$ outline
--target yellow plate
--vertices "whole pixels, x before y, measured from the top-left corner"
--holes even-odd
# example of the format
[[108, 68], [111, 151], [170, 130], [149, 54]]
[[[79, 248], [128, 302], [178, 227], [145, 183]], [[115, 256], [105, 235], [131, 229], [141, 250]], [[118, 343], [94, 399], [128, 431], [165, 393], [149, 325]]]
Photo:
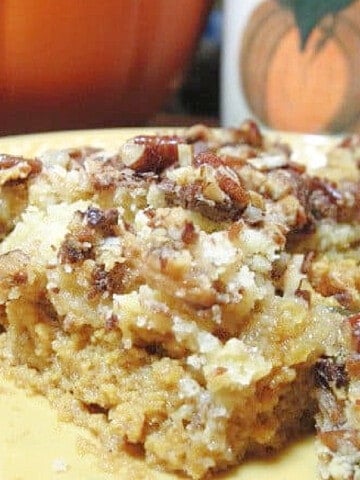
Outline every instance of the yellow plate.
[[[153, 471], [146, 467], [141, 460], [130, 458], [124, 459], [119, 470], [115, 473], [96, 455], [96, 439], [85, 429], [58, 420], [57, 415], [45, 398], [29, 394], [0, 377], [0, 480], [56, 480], [117, 480], [121, 479], [138, 480], [164, 480], [179, 479], [177, 476]], [[241, 466], [217, 477], [222, 480], [316, 480], [316, 461], [314, 449], [314, 439], [310, 437], [294, 444], [274, 458], [247, 462]], [[49, 149], [74, 146], [89, 145], [114, 149], [127, 138], [141, 131], [133, 129], [115, 129], [41, 134], [0, 138], [0, 152], [28, 156], [32, 156]], [[311, 148], [323, 147], [328, 143], [321, 137], [287, 137], [293, 140], [297, 140]], [[167, 131], [173, 132], [174, 128]]]

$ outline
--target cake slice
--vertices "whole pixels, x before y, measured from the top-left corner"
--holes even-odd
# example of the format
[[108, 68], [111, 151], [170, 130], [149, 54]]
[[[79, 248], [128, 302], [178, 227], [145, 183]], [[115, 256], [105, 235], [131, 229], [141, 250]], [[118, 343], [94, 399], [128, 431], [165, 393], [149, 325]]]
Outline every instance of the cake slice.
[[[326, 154], [326, 162], [318, 169], [301, 157], [297, 163], [289, 145], [262, 136], [255, 123], [247, 122], [237, 129], [215, 130], [198, 125], [176, 135], [142, 135], [125, 141], [116, 153], [94, 148], [68, 149], [45, 154], [34, 161], [39, 166], [28, 179], [26, 201], [0, 245], [1, 357], [18, 379], [52, 399], [68, 419], [87, 426], [99, 436], [106, 451], [115, 457], [132, 445], [151, 466], [198, 479], [240, 463], [248, 456], [272, 453], [314, 427], [315, 417], [322, 447], [320, 458], [322, 478], [354, 479], [358, 460], [358, 426], [356, 385], [359, 296], [359, 179], [358, 148], [354, 140], [344, 142]], [[342, 471], [337, 465], [347, 463]]]

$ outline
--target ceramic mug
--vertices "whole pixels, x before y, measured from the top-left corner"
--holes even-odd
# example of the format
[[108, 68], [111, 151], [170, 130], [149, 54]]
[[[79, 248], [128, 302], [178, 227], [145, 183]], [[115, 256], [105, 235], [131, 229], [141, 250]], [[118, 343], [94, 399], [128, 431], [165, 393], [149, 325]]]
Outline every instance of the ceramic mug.
[[360, 84], [358, 80], [360, 73], [360, 1], [316, 0], [317, 9], [313, 7], [313, 0], [243, 0], [224, 0], [224, 28], [222, 68], [221, 115], [223, 125], [236, 125], [245, 117], [255, 118], [262, 124], [275, 129], [314, 133], [329, 133], [349, 131], [360, 131]]

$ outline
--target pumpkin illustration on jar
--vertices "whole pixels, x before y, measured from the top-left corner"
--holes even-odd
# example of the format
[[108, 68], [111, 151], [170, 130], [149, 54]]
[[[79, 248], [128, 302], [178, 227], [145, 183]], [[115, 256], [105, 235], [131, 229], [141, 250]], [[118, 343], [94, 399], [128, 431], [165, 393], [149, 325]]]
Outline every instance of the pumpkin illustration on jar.
[[254, 9], [244, 31], [240, 55], [240, 78], [244, 95], [253, 114], [266, 125], [277, 129], [307, 132], [327, 132], [360, 131], [360, 2], [348, 0], [265, 0]]

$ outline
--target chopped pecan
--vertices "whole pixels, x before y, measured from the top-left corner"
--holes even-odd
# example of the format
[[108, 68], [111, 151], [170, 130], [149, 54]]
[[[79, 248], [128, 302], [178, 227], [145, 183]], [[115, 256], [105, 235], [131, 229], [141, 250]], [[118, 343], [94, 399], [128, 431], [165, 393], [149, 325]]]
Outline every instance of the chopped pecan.
[[102, 151], [98, 148], [83, 146], [85, 147], [71, 148], [67, 150], [67, 151], [70, 158], [76, 163], [82, 166], [84, 164], [84, 160], [88, 157], [93, 154]]
[[[338, 186], [331, 182], [317, 177], [311, 177], [298, 169], [288, 168], [284, 170], [278, 170], [278, 172], [286, 172], [286, 177], [283, 177], [285, 190], [283, 189], [282, 194], [292, 195], [296, 198], [303, 209], [303, 215], [298, 219], [297, 224], [292, 226], [294, 231], [311, 232], [315, 224], [322, 219], [332, 219], [338, 221], [350, 221], [359, 218], [360, 213], [357, 205], [360, 200], [360, 184], [348, 182], [345, 184]], [[271, 178], [276, 181], [279, 176], [275, 172]]]
[[168, 181], [159, 183], [159, 186], [164, 192], [166, 203], [170, 206], [180, 206], [186, 209], [198, 212], [210, 219], [216, 221], [233, 221], [240, 218], [244, 207], [236, 205], [229, 199], [223, 202], [216, 203], [212, 200], [205, 198], [203, 194], [203, 187], [199, 184], [195, 183], [183, 186], [178, 186], [173, 183]]
[[135, 276], [134, 272], [132, 271], [126, 263], [122, 263], [116, 262], [113, 268], [109, 271], [108, 276], [107, 289], [111, 294], [116, 293], [118, 294], [123, 293], [127, 290], [130, 283], [134, 280]]
[[306, 169], [305, 165], [295, 162], [291, 160], [288, 160], [287, 165], [284, 167], [294, 171], [295, 172], [301, 174], [305, 173]]
[[317, 178], [311, 178], [309, 184], [308, 210], [309, 214], [316, 220], [319, 220], [323, 218], [330, 218], [337, 219], [337, 202], [341, 199], [341, 195], [335, 188], [335, 187], [324, 181]]
[[89, 207], [85, 214], [85, 218], [88, 225], [94, 228], [106, 237], [110, 236], [114, 236], [118, 231], [117, 224], [118, 226], [118, 211], [114, 208], [106, 210], [102, 210], [98, 208], [93, 207]]
[[196, 124], [191, 127], [186, 131], [185, 138], [188, 143], [194, 143], [198, 142], [202, 143], [206, 145], [210, 142], [214, 141], [215, 139], [214, 131], [210, 128], [202, 124]]
[[62, 264], [73, 264], [81, 262], [87, 259], [94, 258], [94, 254], [93, 247], [89, 242], [83, 242], [78, 239], [75, 235], [69, 233], [65, 237], [64, 241], [60, 247], [58, 254], [59, 259]]
[[93, 157], [89, 157], [84, 160], [84, 167], [87, 172], [90, 181], [93, 188], [98, 191], [106, 191], [115, 189], [119, 183], [130, 183], [131, 176], [128, 172], [124, 172], [124, 166], [122, 163], [118, 165], [114, 165], [111, 160], [104, 161], [101, 157], [97, 158]]
[[170, 136], [166, 135], [162, 136], [151, 136], [144, 135], [138, 136], [126, 142], [121, 148], [120, 152], [123, 163], [128, 167], [140, 173], [149, 172], [159, 173], [168, 167], [178, 162], [179, 158], [178, 145], [186, 142], [178, 136]]
[[197, 231], [196, 233], [194, 225], [192, 222], [186, 221], [184, 227], [182, 231], [181, 238], [184, 243], [188, 245], [192, 244], [197, 240], [198, 236]]
[[223, 171], [219, 170], [216, 173], [216, 178], [220, 187], [223, 192], [227, 194], [234, 203], [239, 210], [244, 210], [248, 204], [250, 199], [248, 191], [243, 187], [239, 181], [237, 181], [226, 174]]
[[133, 276], [128, 266], [123, 263], [116, 262], [113, 268], [108, 271], [105, 270], [104, 265], [96, 265], [93, 270], [91, 276], [91, 288], [88, 294], [88, 298], [91, 299], [95, 298], [99, 293], [108, 292], [111, 294], [119, 294], [124, 293], [132, 280]]
[[210, 151], [206, 151], [199, 153], [193, 157], [194, 158], [193, 163], [195, 167], [206, 164], [216, 168], [216, 167], [223, 166], [224, 164], [223, 160], [217, 155], [214, 153]]
[[15, 184], [23, 183], [28, 178], [41, 172], [42, 168], [42, 164], [39, 160], [33, 159], [26, 159], [22, 157], [12, 156], [13, 155], [0, 154], [0, 186], [8, 183]]
[[358, 206], [360, 201], [360, 182], [345, 182], [339, 185], [333, 183], [316, 177], [312, 178], [308, 177], [305, 193], [307, 190], [307, 209], [309, 217], [314, 220], [318, 220], [324, 218], [329, 218], [341, 222], [349, 222], [355, 220], [359, 220], [360, 214]]
[[295, 290], [295, 296], [302, 298], [306, 301], [308, 305], [310, 305], [311, 299], [311, 291], [299, 288]]
[[229, 228], [228, 231], [228, 236], [231, 241], [233, 241], [237, 240], [240, 234], [244, 227], [244, 223], [241, 219], [241, 221], [232, 223]]
[[224, 343], [231, 338], [231, 332], [220, 326], [216, 326], [216, 327], [212, 333], [223, 343]]
[[109, 409], [102, 406], [96, 403], [87, 403], [83, 402], [83, 405], [86, 410], [91, 414], [102, 414], [107, 415]]
[[242, 142], [254, 147], [259, 148], [263, 147], [263, 139], [262, 135], [258, 126], [253, 120], [247, 120], [242, 123], [240, 127], [236, 129], [232, 129], [232, 134], [233, 132], [235, 142]]
[[208, 165], [212, 167], [216, 170], [215, 174], [216, 180], [221, 190], [236, 204], [237, 208], [245, 209], [250, 200], [249, 193], [242, 185], [239, 180], [239, 179], [234, 170], [226, 166], [221, 158], [212, 152], [204, 152], [195, 156], [194, 161], [194, 166]]
[[59, 322], [59, 316], [50, 300], [49, 300], [47, 296], [47, 292], [43, 291], [38, 292], [38, 297], [35, 303], [37, 307], [38, 312], [37, 316], [39, 320], [45, 323], [52, 325], [57, 325]]
[[322, 387], [326, 389], [331, 389], [332, 386], [339, 388], [346, 387], [349, 381], [347, 372], [344, 363], [337, 363], [336, 359], [328, 356], [323, 357], [319, 358], [315, 366], [315, 382], [318, 387]]
[[101, 293], [106, 291], [107, 290], [108, 282], [108, 275], [106, 271], [105, 270], [103, 265], [97, 265], [93, 270], [91, 276], [91, 283], [92, 287], [89, 292], [88, 297], [90, 299], [94, 298], [98, 293]]
[[13, 167], [19, 164], [20, 163], [24, 162], [28, 165], [29, 165], [31, 173], [35, 174], [40, 172], [42, 168], [42, 162], [36, 159], [26, 159], [22, 157], [19, 157], [5, 154], [1, 154], [0, 157], [0, 170], [8, 169]]
[[188, 143], [194, 144], [194, 148], [197, 143], [204, 144], [206, 149], [211, 149], [227, 145], [245, 144], [255, 148], [261, 148], [263, 145], [263, 138], [257, 124], [251, 120], [247, 120], [241, 124], [238, 128], [229, 128], [221, 130], [220, 132], [205, 126], [201, 124], [195, 125], [187, 130], [185, 137]]

